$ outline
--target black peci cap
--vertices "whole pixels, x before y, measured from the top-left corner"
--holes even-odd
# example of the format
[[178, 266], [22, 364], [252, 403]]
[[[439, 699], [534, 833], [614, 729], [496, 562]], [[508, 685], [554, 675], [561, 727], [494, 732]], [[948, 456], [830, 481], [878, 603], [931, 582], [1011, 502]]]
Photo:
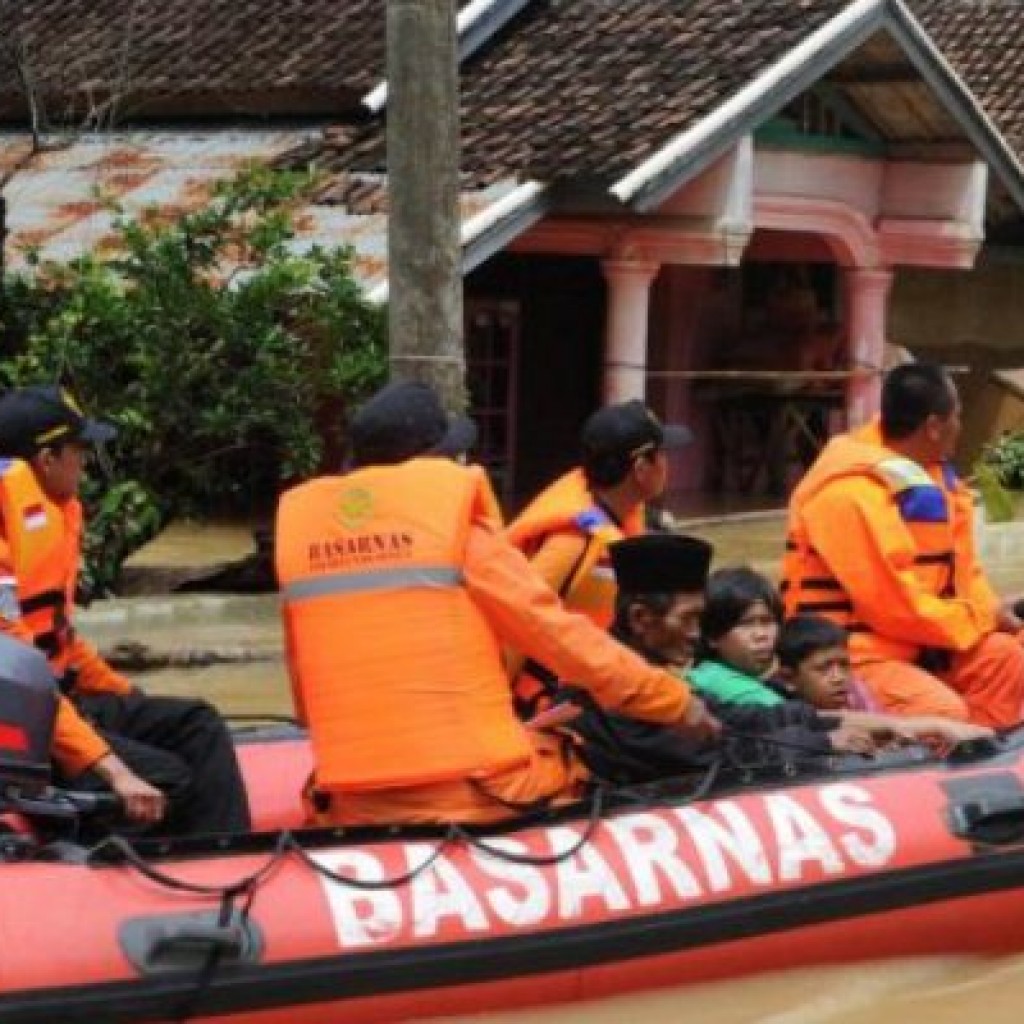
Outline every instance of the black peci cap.
[[713, 553], [712, 545], [696, 537], [665, 533], [653, 533], [625, 539], [609, 546], [609, 551], [619, 592], [635, 594], [665, 594], [701, 592], [705, 589]]
[[349, 431], [353, 460], [357, 465], [392, 464], [420, 455], [458, 456], [468, 451], [476, 441], [477, 428], [469, 417], [449, 418], [435, 392], [423, 383], [402, 381], [387, 385], [363, 405], [353, 417]]
[[21, 387], [0, 397], [0, 455], [8, 457], [31, 458], [44, 448], [70, 442], [98, 444], [111, 440], [117, 433], [112, 425], [87, 418], [73, 398], [66, 390], [56, 386]]

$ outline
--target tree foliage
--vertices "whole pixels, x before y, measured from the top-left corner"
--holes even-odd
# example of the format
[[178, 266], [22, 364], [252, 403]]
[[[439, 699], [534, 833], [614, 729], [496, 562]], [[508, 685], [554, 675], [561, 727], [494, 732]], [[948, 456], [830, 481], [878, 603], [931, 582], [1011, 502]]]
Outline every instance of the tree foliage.
[[109, 455], [110, 477], [87, 492], [92, 524], [90, 569], [95, 584], [108, 586], [125, 555], [171, 516], [265, 515], [283, 484], [309, 474], [339, 454], [344, 407], [381, 383], [386, 371], [385, 314], [362, 297], [351, 273], [351, 252], [338, 248], [300, 248], [294, 243], [296, 211], [311, 180], [306, 176], [254, 168], [218, 188], [205, 208], [170, 220], [155, 209], [133, 219], [111, 203], [116, 234], [110, 247], [66, 265], [44, 262], [29, 252], [29, 271], [5, 277], [2, 384], [9, 385], [59, 380], [68, 385], [91, 412], [115, 423], [120, 431]]

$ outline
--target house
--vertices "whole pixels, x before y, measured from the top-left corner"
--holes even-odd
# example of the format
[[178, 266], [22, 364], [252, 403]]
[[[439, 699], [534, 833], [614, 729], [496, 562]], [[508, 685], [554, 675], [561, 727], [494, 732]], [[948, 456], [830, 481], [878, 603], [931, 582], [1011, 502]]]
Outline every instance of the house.
[[[1024, 342], [1024, 304], [1019, 287], [1024, 199], [1024, 103], [1016, 84], [1024, 52], [1024, 9], [1020, 5], [929, 0], [652, 0], [596, 5], [584, 0], [474, 0], [461, 10], [463, 225], [469, 384], [487, 459], [506, 498], [515, 504], [573, 459], [579, 422], [601, 400], [643, 395], [667, 418], [688, 420], [701, 440], [677, 466], [677, 505], [700, 509], [709, 494], [735, 494], [738, 508], [778, 499], [830, 429], [864, 420], [875, 408], [887, 341], [948, 361], [985, 351], [996, 365], [1013, 365]], [[10, 129], [0, 148], [0, 166], [21, 166], [7, 187], [9, 259], [26, 240], [60, 257], [101, 242], [110, 225], [90, 198], [96, 183], [119, 194], [128, 207], [158, 200], [178, 206], [198, 202], [204, 187], [249, 158], [322, 169], [326, 181], [304, 217], [304, 238], [354, 244], [358, 271], [371, 295], [386, 295], [386, 177], [383, 6], [369, 0], [214, 3], [54, 0], [23, 5], [11, 29], [6, 72], [0, 69], [0, 113]], [[25, 128], [58, 108], [80, 126], [104, 128], [53, 152], [33, 153]]]

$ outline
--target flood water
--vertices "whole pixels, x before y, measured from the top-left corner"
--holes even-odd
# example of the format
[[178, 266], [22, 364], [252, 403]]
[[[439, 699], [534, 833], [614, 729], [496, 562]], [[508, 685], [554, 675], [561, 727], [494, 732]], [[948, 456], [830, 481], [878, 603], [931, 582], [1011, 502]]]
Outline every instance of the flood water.
[[[458, 1019], [486, 1024], [678, 1024], [959, 1024], [977, 1019], [979, 1024], [1018, 1024], [1024, 1017], [1024, 958], [997, 959], [935, 958], [809, 969], [796, 964], [787, 972], [545, 1010], [519, 1011]], [[276, 598], [193, 595], [162, 598], [140, 598], [97, 603], [77, 620], [83, 631], [105, 652], [123, 644], [143, 645], [151, 661], [167, 660], [169, 666], [135, 677], [151, 692], [204, 695], [230, 714], [288, 714], [292, 711], [283, 660]], [[774, 562], [766, 551], [778, 549], [781, 522], [770, 519], [695, 531], [715, 541], [720, 553], [718, 564], [749, 562], [770, 573]], [[1006, 592], [1024, 590], [1024, 542], [998, 529], [983, 546], [983, 557], [998, 586]], [[182, 667], [211, 655], [216, 664]], [[957, 928], [955, 912], [950, 913], [949, 928]]]

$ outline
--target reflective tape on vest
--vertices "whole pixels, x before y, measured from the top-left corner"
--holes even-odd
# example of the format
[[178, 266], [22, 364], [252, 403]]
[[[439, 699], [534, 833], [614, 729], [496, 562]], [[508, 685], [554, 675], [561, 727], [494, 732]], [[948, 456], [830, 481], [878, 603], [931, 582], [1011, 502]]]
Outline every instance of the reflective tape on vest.
[[286, 584], [282, 591], [285, 601], [293, 602], [333, 595], [414, 588], [447, 589], [462, 586], [463, 575], [460, 569], [449, 567], [423, 567], [414, 569], [398, 568], [358, 573], [339, 573], [298, 580]]

